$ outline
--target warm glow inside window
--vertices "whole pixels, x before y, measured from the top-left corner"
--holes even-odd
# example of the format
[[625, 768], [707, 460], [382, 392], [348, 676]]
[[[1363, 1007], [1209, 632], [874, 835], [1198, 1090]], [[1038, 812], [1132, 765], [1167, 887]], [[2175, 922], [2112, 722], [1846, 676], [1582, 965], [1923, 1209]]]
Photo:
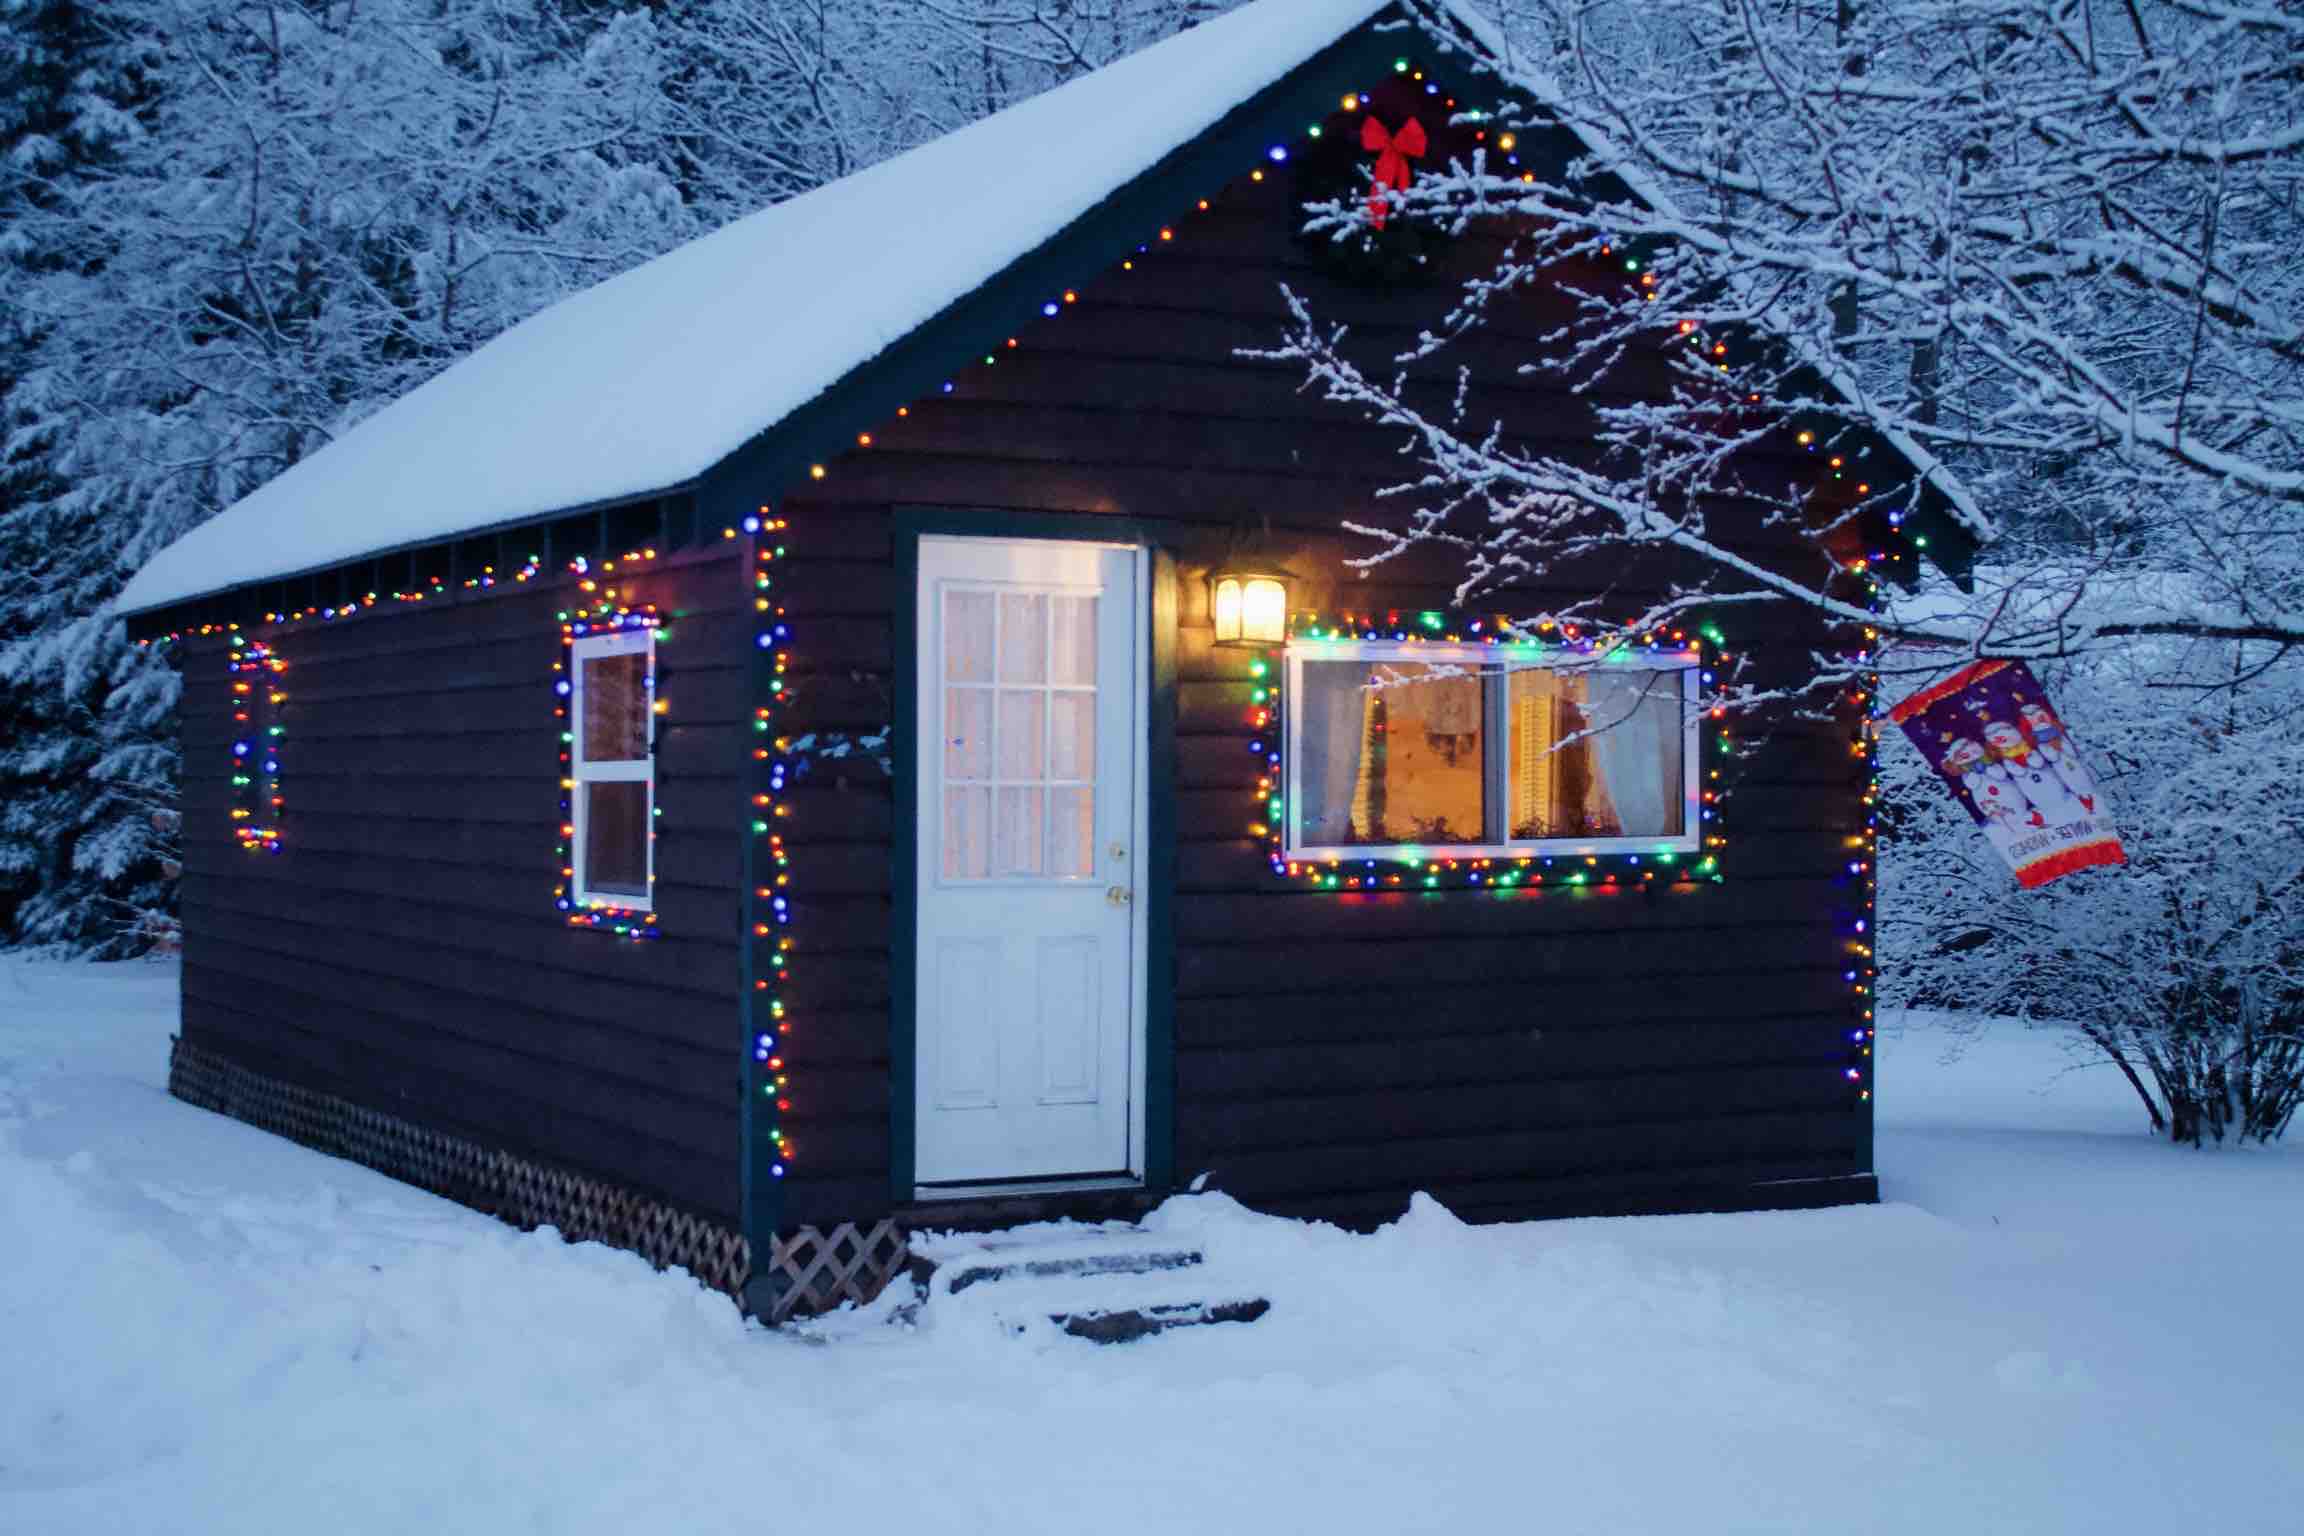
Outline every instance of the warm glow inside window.
[[1288, 856], [1294, 859], [1692, 851], [1698, 848], [1696, 657], [1686, 653], [1628, 655], [1606, 661], [1527, 648], [1363, 641], [1310, 641], [1289, 646], [1285, 692]]
[[577, 638], [572, 643], [571, 745], [574, 890], [579, 905], [648, 910], [652, 905], [652, 882], [654, 631], [633, 630]]

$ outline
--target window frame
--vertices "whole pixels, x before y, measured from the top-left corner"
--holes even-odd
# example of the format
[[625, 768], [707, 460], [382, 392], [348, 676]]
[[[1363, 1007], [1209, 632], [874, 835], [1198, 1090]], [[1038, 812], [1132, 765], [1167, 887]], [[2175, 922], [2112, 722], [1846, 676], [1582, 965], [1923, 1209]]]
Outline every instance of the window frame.
[[[1282, 856], [1291, 863], [1314, 864], [1645, 854], [1699, 855], [1704, 849], [1702, 655], [1694, 646], [1664, 653], [1630, 649], [1596, 662], [1589, 653], [1533, 644], [1339, 638], [1291, 638], [1283, 649], [1282, 733], [1283, 777]], [[1306, 845], [1301, 834], [1302, 778], [1306, 755], [1300, 736], [1303, 669], [1306, 662], [1343, 660], [1468, 666], [1478, 669], [1483, 689], [1485, 809], [1489, 826], [1505, 828], [1506, 836], [1476, 844]], [[1635, 667], [1682, 673], [1683, 741], [1681, 772], [1683, 831], [1672, 836], [1511, 839], [1502, 798], [1509, 790], [1511, 711], [1503, 705], [1510, 672], [1540, 668], [1602, 671]]]
[[[649, 626], [604, 631], [572, 637], [569, 643], [569, 891], [576, 910], [653, 912], [656, 789], [656, 628]], [[595, 891], [588, 886], [588, 783], [639, 782], [645, 786], [642, 823], [646, 894], [636, 896], [623, 892]], [[586, 662], [596, 658], [635, 653], [644, 656], [643, 693], [646, 742], [643, 758], [590, 761], [585, 754]]]

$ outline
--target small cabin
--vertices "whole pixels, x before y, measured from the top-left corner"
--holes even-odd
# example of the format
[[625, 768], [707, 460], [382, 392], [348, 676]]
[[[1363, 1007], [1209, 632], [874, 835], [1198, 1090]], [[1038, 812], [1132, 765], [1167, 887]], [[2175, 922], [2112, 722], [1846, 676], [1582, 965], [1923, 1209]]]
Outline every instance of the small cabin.
[[[1505, 623], [1575, 594], [1497, 591], [1458, 611], [1459, 566], [1439, 551], [1361, 567], [1360, 525], [1408, 516], [1402, 444], [1267, 359], [1297, 294], [1384, 371], [1510, 234], [1401, 228], [1382, 254], [1303, 234], [1305, 202], [1368, 186], [1373, 122], [1426, 141], [1412, 171], [1482, 151], [1557, 173], [1576, 143], [1488, 144], [1459, 102], [1495, 97], [1463, 57], [1374, 0], [1261, 0], [922, 148], [748, 218], [537, 314], [313, 454], [151, 560], [121, 600], [135, 634], [181, 664], [183, 997], [172, 1092], [489, 1210], [682, 1265], [766, 1318], [872, 1294], [902, 1263], [908, 1232], [1137, 1215], [1179, 1189], [1219, 1189], [1260, 1210], [1372, 1227], [1424, 1190], [1469, 1220], [1812, 1206], [1873, 1200], [1870, 780], [1863, 702], [1831, 718], [1708, 719], [1706, 676], [1732, 655], [1762, 678], [1849, 638], [1789, 604], [1652, 635], [1597, 664], [1576, 636]], [[1507, 435], [1575, 443], [1585, 400], [1517, 368], [1571, 317], [1567, 288], [1629, 279], [1600, 259], [1511, 299], [1413, 387], [1464, 396]], [[1788, 429], [1760, 469], [1812, 475], [1822, 508], [1848, 497]], [[1613, 365], [1610, 392], [1669, 389], [1660, 347]], [[1587, 592], [1660, 590], [1669, 564], [1592, 570]], [[1754, 519], [1753, 558], [1814, 561], [1811, 543]]]

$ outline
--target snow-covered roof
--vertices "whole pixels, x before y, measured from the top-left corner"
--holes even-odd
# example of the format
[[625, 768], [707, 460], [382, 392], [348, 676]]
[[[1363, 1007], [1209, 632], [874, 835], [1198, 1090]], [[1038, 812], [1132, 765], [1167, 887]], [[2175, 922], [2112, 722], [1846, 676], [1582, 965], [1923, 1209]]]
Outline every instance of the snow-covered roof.
[[902, 155], [740, 220], [539, 312], [379, 411], [160, 552], [125, 587], [118, 606], [127, 613], [587, 505], [654, 494], [689, 482], [1095, 208], [1103, 199], [1384, 8], [1389, 0], [1259, 0]]
[[[154, 556], [126, 585], [116, 606], [128, 614], [397, 550], [684, 487], [1078, 223], [1131, 182], [1392, 5], [1393, 0], [1252, 0], [1238, 9], [892, 159], [730, 224], [540, 311], [364, 420]], [[1891, 445], [1943, 492], [1972, 531], [1988, 535], [1990, 524], [1915, 443]], [[1461, 0], [1441, 0], [1440, 10], [1485, 47], [1505, 57], [1503, 36]], [[1601, 157], [1621, 173], [1631, 168], [1603, 143]], [[1520, 80], [1543, 77], [1514, 60]]]

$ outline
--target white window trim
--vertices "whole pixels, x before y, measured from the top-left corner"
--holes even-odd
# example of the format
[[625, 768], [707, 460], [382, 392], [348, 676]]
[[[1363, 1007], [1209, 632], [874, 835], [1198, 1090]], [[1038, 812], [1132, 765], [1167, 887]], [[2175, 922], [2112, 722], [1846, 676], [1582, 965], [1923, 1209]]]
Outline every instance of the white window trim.
[[[579, 908], [648, 912], [653, 910], [655, 815], [654, 803], [656, 695], [655, 629], [650, 627], [579, 636], [570, 641], [570, 738], [572, 899]], [[641, 782], [647, 786], [643, 821], [647, 895], [590, 890], [586, 865], [588, 800], [584, 785], [599, 782]], [[647, 755], [637, 760], [589, 761], [584, 754], [585, 662], [595, 658], [638, 653], [645, 657], [644, 706]]]
[[[1701, 661], [1692, 650], [1667, 653], [1629, 652], [1605, 661], [1527, 645], [1342, 639], [1291, 640], [1284, 649], [1285, 687], [1282, 702], [1284, 738], [1284, 854], [1292, 862], [1323, 864], [1356, 861], [1410, 861], [1664, 853], [1697, 854], [1703, 849]], [[1532, 668], [1588, 667], [1599, 670], [1639, 666], [1656, 671], [1681, 670], [1685, 737], [1682, 768], [1683, 832], [1677, 836], [1506, 840], [1479, 844], [1306, 845], [1301, 830], [1301, 776], [1305, 757], [1299, 735], [1302, 670], [1305, 661], [1350, 659], [1460, 665], [1493, 674]], [[1486, 793], [1493, 806], [1504, 788], [1492, 771]], [[1500, 730], [1510, 732], [1509, 711], [1503, 711]], [[1509, 760], [1509, 739], [1497, 760]]]

